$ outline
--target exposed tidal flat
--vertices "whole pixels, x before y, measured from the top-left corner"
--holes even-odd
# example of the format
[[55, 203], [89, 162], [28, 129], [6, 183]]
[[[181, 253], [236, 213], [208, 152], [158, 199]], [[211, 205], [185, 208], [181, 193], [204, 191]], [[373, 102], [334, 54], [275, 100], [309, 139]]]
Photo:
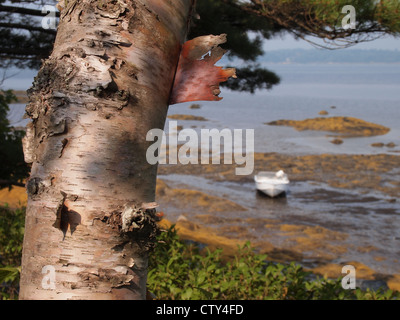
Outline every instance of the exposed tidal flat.
[[350, 264], [360, 270], [359, 279], [385, 280], [391, 288], [400, 289], [396, 274], [400, 274], [400, 265], [398, 260], [400, 256], [400, 207], [399, 203], [400, 183], [398, 179], [400, 158], [396, 155], [315, 155], [291, 156], [274, 153], [256, 153], [255, 158], [256, 171], [261, 169], [274, 170], [284, 169], [291, 179], [290, 190], [286, 197], [271, 199], [257, 192], [251, 176], [236, 176], [231, 165], [160, 165], [157, 187], [157, 200], [169, 221], [177, 224], [181, 234], [187, 239], [196, 241], [212, 247], [222, 247], [232, 254], [238, 244], [250, 241], [257, 251], [267, 254], [269, 260], [281, 262], [295, 261], [323, 275], [335, 278], [339, 277], [343, 266]]

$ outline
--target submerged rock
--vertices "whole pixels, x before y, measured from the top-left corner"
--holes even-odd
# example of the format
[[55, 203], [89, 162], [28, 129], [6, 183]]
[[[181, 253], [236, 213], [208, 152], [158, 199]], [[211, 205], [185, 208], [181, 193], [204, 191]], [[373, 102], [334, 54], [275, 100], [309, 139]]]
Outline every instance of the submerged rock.
[[204, 121], [209, 121], [205, 118], [200, 116], [188, 115], [178, 114], [174, 114], [176, 115], [172, 115], [168, 116], [169, 119], [176, 120], [187, 120]]
[[319, 117], [319, 118], [300, 120], [299, 121], [293, 120], [280, 120], [264, 123], [268, 125], [285, 126], [290, 126], [299, 131], [309, 130], [326, 131], [338, 133], [342, 137], [360, 137], [382, 135], [387, 133], [391, 130], [386, 127], [359, 119], [351, 117]]
[[371, 146], [373, 147], [380, 148], [384, 147], [384, 143], [372, 143]]
[[338, 145], [343, 144], [343, 140], [338, 138], [336, 139], [335, 139], [331, 141], [329, 141], [333, 144], [334, 144]]

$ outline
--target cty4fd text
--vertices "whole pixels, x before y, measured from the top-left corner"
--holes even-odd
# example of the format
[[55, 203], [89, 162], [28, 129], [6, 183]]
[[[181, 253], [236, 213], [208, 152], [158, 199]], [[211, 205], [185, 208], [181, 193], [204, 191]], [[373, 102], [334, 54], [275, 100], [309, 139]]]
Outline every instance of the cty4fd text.
[[238, 315], [242, 314], [244, 310], [242, 305], [226, 305], [206, 304], [202, 305], [198, 308], [194, 307], [183, 307], [173, 306], [173, 307], [163, 304], [163, 306], [157, 307], [156, 314], [159, 315], [180, 315], [184, 317], [188, 317], [189, 313], [194, 313], [206, 315]]

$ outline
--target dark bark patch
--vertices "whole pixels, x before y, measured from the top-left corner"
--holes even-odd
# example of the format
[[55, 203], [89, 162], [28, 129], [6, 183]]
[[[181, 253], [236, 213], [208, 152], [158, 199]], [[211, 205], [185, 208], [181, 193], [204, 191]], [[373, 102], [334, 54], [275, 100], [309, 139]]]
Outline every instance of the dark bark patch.
[[60, 229], [63, 233], [65, 239], [66, 232], [67, 234], [68, 229], [70, 229], [70, 233], [71, 235], [75, 232], [78, 225], [81, 224], [81, 216], [78, 212], [69, 209], [64, 205], [62, 208], [61, 212]]
[[63, 154], [64, 150], [66, 147], [69, 141], [68, 139], [64, 138], [61, 142], [62, 145], [61, 150], [59, 156], [59, 158], [61, 158]]
[[34, 199], [41, 194], [45, 192], [47, 187], [51, 186], [51, 180], [42, 180], [41, 178], [37, 177], [33, 177], [28, 180], [26, 185], [28, 196], [32, 199]]
[[117, 252], [123, 252], [123, 251], [125, 247], [129, 242], [130, 241], [124, 241], [124, 242], [113, 247], [112, 246], [112, 250], [116, 251]]
[[65, 192], [61, 192], [62, 197], [59, 201], [58, 205], [56, 209], [56, 220], [52, 226], [59, 229], [63, 232], [63, 241], [69, 228], [71, 236], [75, 232], [78, 225], [81, 224], [81, 215], [74, 210], [69, 209], [65, 203], [67, 199], [76, 199], [72, 201], [76, 201], [77, 196], [68, 196]]
[[63, 208], [65, 205], [64, 203], [67, 196], [67, 194], [63, 192], [61, 192], [61, 196], [59, 200], [55, 211], [56, 215], [56, 220], [53, 225], [53, 227], [60, 229], [61, 223], [61, 217]]
[[124, 71], [128, 76], [128, 77], [133, 78], [136, 80], [138, 80], [138, 76], [136, 75], [140, 74], [141, 70], [141, 69], [134, 64], [128, 62], [124, 64], [123, 63], [122, 68]]
[[55, 118], [51, 119], [52, 120], [53, 120], [51, 124], [48, 125], [48, 136], [51, 136], [63, 134], [67, 132], [67, 124], [66, 119], [59, 120]]
[[49, 81], [57, 66], [57, 61], [47, 60], [42, 66], [38, 73], [38, 75], [34, 78], [33, 87], [26, 92], [28, 92], [28, 96], [34, 92], [42, 91], [40, 90], [42, 89], [49, 88]]
[[101, 221], [109, 225], [113, 228], [120, 229], [119, 227], [122, 226], [121, 213], [123, 212], [119, 211], [113, 211], [113, 212], [105, 214], [101, 219]]
[[118, 90], [115, 95], [117, 99], [117, 100], [126, 102], [127, 101], [129, 100], [130, 95], [129, 91], [122, 90]]
[[62, 92], [65, 88], [66, 83], [72, 80], [79, 70], [73, 61], [68, 61], [70, 60], [69, 55], [64, 55], [64, 59], [60, 61], [57, 59], [50, 60], [45, 61], [38, 73], [38, 75], [34, 78], [33, 85], [27, 92], [30, 99], [30, 101], [37, 101], [36, 97], [43, 96], [50, 92], [50, 87], [54, 93], [54, 91], [58, 91]]
[[116, 19], [125, 13], [126, 9], [127, 6], [123, 3], [119, 1], [115, 0], [110, 0], [112, 1], [98, 1], [97, 8], [99, 14], [103, 17], [112, 19]]
[[156, 239], [160, 232], [160, 229], [157, 223], [160, 219], [156, 212], [156, 208], [146, 209], [133, 207], [128, 217], [126, 215], [127, 207], [123, 210], [117, 210], [104, 215], [100, 220], [114, 229], [118, 230], [124, 242], [119, 246], [114, 247], [116, 250], [121, 249], [129, 242], [137, 244], [141, 252], [149, 252], [155, 247]]
[[29, 179], [26, 186], [28, 195], [32, 197], [33, 196], [37, 194], [38, 194], [39, 190], [39, 184], [41, 180], [40, 178], [34, 178], [34, 177]]
[[125, 272], [119, 272], [113, 269], [105, 269], [101, 268], [95, 271], [86, 271], [78, 273], [82, 283], [78, 284], [82, 287], [88, 285], [91, 287], [101, 287], [103, 283], [111, 284], [111, 287], [118, 288], [124, 286], [130, 286], [131, 282], [134, 278], [134, 276], [128, 268]]
[[114, 58], [112, 62], [113, 63], [111, 67], [111, 68], [116, 70], [120, 70], [122, 66], [123, 66], [125, 62], [121, 59]]

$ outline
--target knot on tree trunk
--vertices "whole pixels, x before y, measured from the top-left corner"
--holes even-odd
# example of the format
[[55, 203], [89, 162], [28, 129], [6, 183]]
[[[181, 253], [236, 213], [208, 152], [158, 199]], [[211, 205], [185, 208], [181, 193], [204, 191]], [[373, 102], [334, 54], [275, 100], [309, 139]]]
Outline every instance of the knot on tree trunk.
[[156, 239], [160, 232], [160, 229], [157, 223], [161, 219], [155, 208], [159, 206], [154, 202], [150, 203], [143, 203], [140, 205], [134, 205], [126, 204], [122, 210], [116, 210], [103, 216], [102, 222], [106, 223], [113, 228], [117, 228], [123, 238], [139, 245], [140, 249], [147, 252], [153, 249], [156, 243]]

